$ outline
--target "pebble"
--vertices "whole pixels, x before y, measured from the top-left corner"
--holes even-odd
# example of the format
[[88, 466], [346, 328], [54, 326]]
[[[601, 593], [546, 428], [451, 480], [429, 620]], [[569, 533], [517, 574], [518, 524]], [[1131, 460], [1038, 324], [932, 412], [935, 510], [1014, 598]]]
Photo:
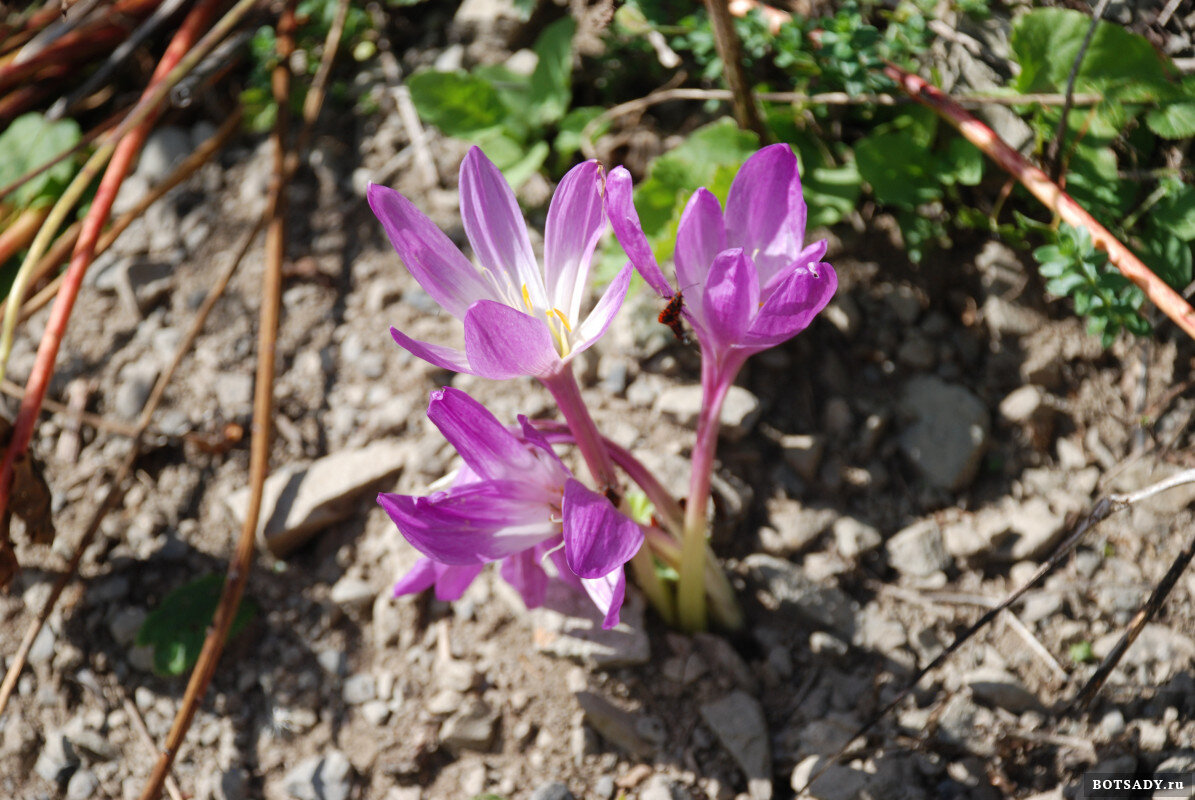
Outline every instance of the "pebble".
[[794, 791], [799, 792], [805, 787], [799, 797], [817, 800], [850, 800], [863, 796], [869, 782], [869, 776], [864, 772], [841, 765], [831, 764], [809, 787], [805, 788], [812, 776], [823, 767], [823, 756], [812, 755], [798, 763], [791, 774], [790, 785]]
[[120, 371], [119, 384], [113, 398], [113, 412], [119, 417], [127, 421], [135, 420], [140, 414], [158, 376], [158, 367], [146, 361], [134, 361]]
[[703, 704], [700, 709], [703, 720], [739, 766], [748, 780], [748, 789], [752, 800], [770, 800], [772, 793], [772, 762], [769, 735], [763, 711], [756, 699], [742, 691], [736, 691], [716, 701]]
[[361, 709], [362, 717], [370, 724], [376, 726], [382, 726], [390, 716], [390, 709], [387, 703], [382, 700], [372, 700], [362, 704]]
[[344, 681], [342, 695], [345, 702], [350, 705], [361, 705], [376, 698], [376, 682], [374, 676], [368, 673], [358, 673], [349, 677]]
[[1122, 711], [1118, 709], [1113, 709], [1104, 715], [1100, 721], [1098, 728], [1101, 738], [1106, 741], [1113, 739], [1122, 733], [1126, 728], [1126, 723], [1124, 715]]
[[439, 736], [440, 744], [453, 751], [470, 750], [485, 752], [489, 750], [494, 738], [498, 714], [482, 701], [474, 699], [466, 701], [463, 707], [445, 721], [440, 730]]
[[823, 585], [807, 577], [796, 564], [769, 555], [756, 553], [748, 556], [742, 563], [758, 586], [760, 602], [771, 611], [788, 607], [820, 625], [848, 639], [853, 635], [854, 620], [857, 607], [853, 600], [836, 587]]
[[889, 564], [900, 573], [914, 577], [925, 577], [947, 568], [951, 563], [951, 559], [945, 548], [941, 529], [934, 520], [926, 518], [898, 532], [887, 543], [886, 548]]
[[638, 800], [687, 800], [686, 795], [681, 787], [665, 776], [658, 774], [653, 774], [639, 791]]
[[78, 764], [79, 760], [74, 748], [66, 736], [62, 731], [53, 731], [46, 736], [46, 740], [34, 767], [34, 772], [47, 782], [59, 784], [65, 783], [68, 777]]
[[613, 798], [617, 787], [612, 776], [604, 775], [598, 778], [594, 783], [593, 791], [595, 796], [602, 800], [609, 800]]
[[1028, 711], [1038, 711], [1043, 708], [1037, 697], [1025, 687], [1023, 683], [1015, 676], [1002, 670], [989, 668], [981, 668], [968, 673], [963, 680], [970, 689], [973, 695], [979, 702], [1004, 709], [1013, 713], [1018, 714]]
[[[383, 440], [358, 449], [343, 450], [321, 458], [304, 467], [290, 465], [272, 473], [265, 483], [257, 534], [275, 555], [284, 556], [323, 528], [352, 514], [359, 507], [351, 501], [359, 494], [395, 475], [407, 464], [410, 448], [402, 442]], [[249, 493], [247, 488], [233, 493], [226, 501], [237, 520], [243, 521], [248, 507]]]
[[967, 487], [976, 477], [988, 440], [990, 421], [987, 407], [973, 394], [962, 386], [947, 383], [934, 376], [921, 376], [910, 380], [906, 385], [901, 402], [902, 410], [915, 420], [900, 436], [900, 446], [907, 457], [932, 486], [957, 492]]
[[137, 175], [153, 185], [167, 178], [175, 165], [183, 160], [192, 150], [191, 136], [183, 129], [172, 126], [163, 126], [155, 129], [145, 142], [135, 171]]
[[785, 460], [802, 479], [812, 482], [816, 479], [821, 463], [825, 446], [825, 441], [823, 437], [816, 435], [786, 435], [781, 438], [779, 443]]
[[148, 613], [143, 609], [133, 607], [121, 609], [113, 614], [108, 624], [109, 631], [119, 646], [126, 647], [132, 644]]
[[80, 769], [72, 775], [67, 785], [66, 794], [67, 800], [91, 800], [99, 787], [99, 782], [94, 773], [87, 769]]
[[1041, 388], [1033, 385], [1024, 385], [1016, 389], [1006, 396], [1001, 402], [998, 409], [1002, 418], [1008, 422], [1016, 424], [1024, 424], [1046, 419], [1052, 412], [1052, 408], [1046, 404], [1045, 395]]
[[[749, 390], [733, 385], [727, 393], [720, 415], [721, 433], [728, 441], [738, 441], [752, 430], [760, 414], [760, 401]], [[654, 413], [667, 415], [682, 426], [693, 427], [696, 423], [703, 405], [703, 391], [698, 385], [670, 386], [656, 397], [653, 406]]]
[[759, 684], [752, 670], [732, 644], [723, 637], [709, 633], [698, 633], [693, 638], [693, 643], [705, 661], [714, 666], [714, 675], [729, 676], [732, 684], [752, 694], [758, 694]]
[[366, 582], [357, 578], [346, 576], [336, 582], [330, 590], [329, 599], [334, 604], [348, 608], [359, 610], [371, 605], [378, 593]]
[[119, 751], [109, 738], [95, 731], [84, 728], [68, 734], [68, 739], [76, 750], [95, 760], [104, 761], [110, 761], [117, 758]]
[[235, 766], [225, 770], [221, 770], [212, 776], [212, 782], [210, 789], [212, 800], [249, 800], [249, 776], [245, 769]]
[[831, 527], [838, 551], [844, 558], [853, 559], [878, 547], [882, 542], [881, 534], [876, 528], [854, 517], [845, 516], [837, 518]]
[[528, 800], [575, 800], [575, 797], [564, 782], [557, 781], [544, 784], [533, 791]]
[[[1195, 659], [1195, 642], [1189, 637], [1162, 624], [1151, 623], [1144, 626], [1137, 638], [1124, 654], [1120, 663], [1124, 666], [1145, 666], [1155, 663], [1170, 663], [1178, 670]], [[1095, 656], [1102, 659], [1108, 655], [1122, 635], [1122, 631], [1114, 631], [1094, 641], [1092, 649]]]
[[848, 292], [839, 292], [833, 301], [822, 310], [821, 317], [830, 323], [845, 337], [849, 340], [854, 338], [861, 327], [862, 315], [858, 306]]
[[775, 531], [775, 536], [765, 536], [761, 529], [761, 542], [769, 553], [785, 557], [801, 552], [814, 543], [839, 517], [838, 512], [830, 508], [813, 508], [786, 497], [777, 497], [766, 503], [771, 521], [771, 529]]
[[286, 792], [296, 800], [347, 800], [350, 794], [352, 781], [352, 767], [346, 756], [338, 750], [333, 750], [322, 756], [314, 756], [303, 761], [288, 773], [284, 782]]
[[610, 669], [647, 663], [650, 657], [650, 642], [645, 629], [644, 614], [645, 604], [638, 592], [629, 589], [620, 614], [620, 624], [607, 631], [601, 628], [601, 615], [587, 596], [568, 587], [558, 580], [549, 584], [545, 605], [530, 612], [530, 618], [534, 627], [533, 638], [535, 649], [539, 652], [576, 660], [601, 669]]
[[656, 748], [652, 743], [642, 736], [639, 730], [639, 715], [623, 710], [599, 694], [586, 690], [573, 693], [582, 711], [583, 722], [594, 730], [613, 746], [631, 755], [641, 758], [649, 758], [654, 755]]

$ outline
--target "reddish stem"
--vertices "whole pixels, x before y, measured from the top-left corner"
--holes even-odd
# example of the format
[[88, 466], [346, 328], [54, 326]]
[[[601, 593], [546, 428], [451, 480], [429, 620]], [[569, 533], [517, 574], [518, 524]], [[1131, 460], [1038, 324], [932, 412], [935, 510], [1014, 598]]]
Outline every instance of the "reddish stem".
[[1162, 280], [1120, 241], [1045, 174], [947, 95], [921, 78], [889, 63], [884, 72], [913, 98], [932, 109], [959, 130], [962, 135], [1012, 175], [1048, 208], [1071, 226], [1088, 230], [1095, 245], [1105, 250], [1111, 263], [1127, 278], [1143, 290], [1147, 298], [1191, 337], [1195, 339], [1195, 312], [1182, 296]]

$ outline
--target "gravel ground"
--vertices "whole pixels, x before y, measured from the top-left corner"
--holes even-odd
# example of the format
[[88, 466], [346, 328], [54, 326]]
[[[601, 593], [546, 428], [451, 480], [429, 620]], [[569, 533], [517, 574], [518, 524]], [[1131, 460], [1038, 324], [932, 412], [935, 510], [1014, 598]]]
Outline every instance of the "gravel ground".
[[[633, 595], [621, 629], [603, 636], [578, 598], [561, 593], [553, 611], [530, 612], [488, 572], [452, 606], [423, 597], [391, 599], [388, 587], [416, 558], [372, 499], [374, 489], [422, 492], [451, 466], [452, 453], [421, 414], [429, 391], [447, 383], [470, 391], [502, 419], [553, 416], [551, 398], [531, 381], [497, 384], [433, 369], [391, 343], [389, 325], [434, 342], [460, 335], [402, 268], [361, 197], [366, 178], [394, 184], [462, 243], [454, 176], [465, 146], [432, 139], [441, 186], [423, 186], [409, 164], [408, 134], [392, 113], [323, 133], [293, 187], [272, 465], [293, 477], [333, 456], [337, 481], [301, 482], [293, 507], [324, 515], [281, 556], [262, 549], [247, 589], [260, 613], [231, 644], [174, 769], [185, 794], [203, 800], [250, 798], [444, 800], [494, 793], [504, 798], [786, 798], [967, 625], [1030, 575], [1101, 493], [1138, 489], [1188, 465], [1194, 401], [1184, 395], [1193, 348], [1166, 325], [1150, 344], [1123, 340], [1105, 352], [1062, 307], [1044, 306], [1038, 279], [1023, 256], [994, 241], [966, 241], [914, 268], [881, 233], [831, 240], [830, 258], [843, 280], [836, 301], [802, 337], [750, 361], [729, 410], [716, 487], [720, 518], [714, 539], [748, 612], [740, 634], [684, 636], [663, 628]], [[1058, 572], [939, 668], [810, 790], [814, 798], [1069, 797], [1083, 771], [1195, 770], [1195, 576], [1186, 574], [1085, 714], [1067, 706], [1097, 664], [1072, 658], [1086, 647], [1101, 658], [1187, 541], [1194, 493], [1181, 488], [1115, 516], [1089, 535]], [[246, 484], [247, 447], [217, 453], [178, 436], [249, 424], [261, 259], [245, 262], [170, 389], [155, 424], [162, 437], [137, 463], [136, 477], [35, 646], [0, 735], [0, 796], [137, 798], [155, 755], [137, 720], [161, 743], [181, 697], [185, 679], [154, 676], [148, 652], [133, 643], [142, 620], [170, 590], [201, 574], [223, 571], [237, 532], [234, 495]], [[268, 145], [247, 142], [173, 193], [96, 266], [75, 312], [51, 395], [85, 395], [88, 409], [113, 420], [133, 420], [217, 273], [261, 209], [270, 171]], [[599, 426], [683, 494], [696, 403], [697, 355], [654, 321], [659, 302], [640, 292], [578, 369]], [[47, 416], [33, 445], [55, 492], [56, 544], [18, 549], [24, 571], [0, 605], [0, 652], [10, 658], [129, 444], [124, 438]], [[33, 317], [13, 350], [12, 379], [24, 381], [47, 315]], [[548, 187], [531, 185], [525, 199], [543, 204]], [[171, 138], [184, 143], [210, 129], [198, 125]], [[143, 163], [137, 178], [153, 183], [153, 164]]]

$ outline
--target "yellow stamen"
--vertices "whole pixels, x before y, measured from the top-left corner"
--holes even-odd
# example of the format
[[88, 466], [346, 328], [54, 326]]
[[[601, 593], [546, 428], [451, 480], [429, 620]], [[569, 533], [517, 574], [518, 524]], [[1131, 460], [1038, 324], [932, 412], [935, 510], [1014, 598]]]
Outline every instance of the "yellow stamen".
[[556, 308], [554, 308], [547, 312], [548, 315], [557, 318], [565, 330], [570, 333], [572, 332], [571, 326], [568, 321], [567, 317], [563, 312]]
[[522, 283], [522, 297], [525, 305], [530, 312], [534, 313], [534, 308], [530, 296], [528, 287], [526, 283]]

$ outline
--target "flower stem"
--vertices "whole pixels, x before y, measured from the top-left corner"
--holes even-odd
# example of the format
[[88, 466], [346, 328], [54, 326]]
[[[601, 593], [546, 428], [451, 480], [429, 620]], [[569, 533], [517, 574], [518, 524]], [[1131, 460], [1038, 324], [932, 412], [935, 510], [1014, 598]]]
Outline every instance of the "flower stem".
[[693, 631], [704, 630], [707, 626], [707, 611], [705, 601], [705, 581], [708, 525], [707, 508], [710, 492], [713, 463], [716, 451], [721, 409], [737, 368], [727, 369], [708, 354], [703, 353], [702, 366], [702, 380], [703, 398], [691, 460], [690, 491], [686, 505], [678, 589], [678, 608], [680, 622], [683, 628]]
[[[612, 459], [584, 401], [571, 366], [566, 366], [554, 375], [541, 380], [553, 396], [573, 436], [575, 443], [600, 490], [613, 500], [616, 506], [621, 506], [621, 495]], [[671, 596], [656, 572], [650, 549], [641, 547], [630, 562], [636, 581], [658, 612], [669, 625], [674, 624], [676, 619], [675, 605]]]

